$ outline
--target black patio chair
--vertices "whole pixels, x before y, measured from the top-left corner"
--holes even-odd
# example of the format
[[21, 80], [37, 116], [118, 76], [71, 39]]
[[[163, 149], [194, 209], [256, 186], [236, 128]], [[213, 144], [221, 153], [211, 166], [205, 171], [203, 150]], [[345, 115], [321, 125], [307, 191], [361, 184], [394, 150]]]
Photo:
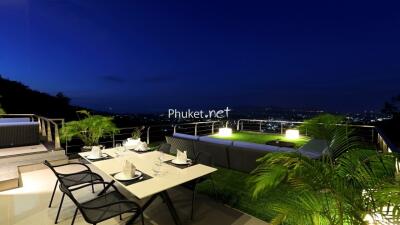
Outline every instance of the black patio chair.
[[167, 143], [163, 143], [158, 147], [158, 151], [168, 154], [170, 154], [171, 145]]
[[[57, 179], [56, 183], [54, 187], [50, 202], [48, 207], [50, 208], [53, 201], [56, 190], [58, 183], [63, 183], [67, 188], [85, 184], [91, 184], [93, 194], [94, 192], [94, 187], [93, 182], [98, 181], [104, 181], [101, 176], [91, 171], [87, 165], [79, 163], [70, 163], [59, 165], [53, 165], [45, 159], [44, 164], [50, 168], [55, 175]], [[56, 168], [67, 166], [71, 166], [72, 165], [77, 165], [82, 166], [83, 170], [77, 172], [71, 173], [63, 173], [57, 172]], [[57, 224], [60, 213], [65, 195], [65, 193], [63, 193], [59, 206], [57, 214], [55, 221], [55, 224]]]
[[[73, 225], [75, 221], [78, 211], [79, 210], [86, 222], [94, 225], [109, 219], [113, 217], [118, 216], [122, 219], [122, 214], [127, 213], [139, 213], [141, 217], [141, 221], [142, 225], [144, 225], [144, 221], [143, 212], [140, 205], [133, 201], [129, 200], [124, 196], [118, 190], [113, 183], [96, 181], [92, 183], [73, 188], [67, 188], [61, 180], [60, 185], [60, 190], [70, 198], [74, 203], [77, 207], [74, 214], [71, 225]], [[101, 185], [113, 188], [115, 190], [108, 192], [102, 192], [102, 194], [88, 201], [80, 203], [75, 197], [73, 193], [74, 191], [79, 190], [88, 186], [93, 185]]]
[[[192, 191], [191, 212], [191, 220], [193, 220], [194, 216], [194, 211], [195, 201], [197, 190], [196, 188], [198, 184], [199, 184], [208, 180], [211, 182], [214, 193], [215, 198], [217, 198], [218, 197], [217, 192], [215, 185], [215, 183], [211, 174], [207, 175], [185, 183], [181, 185], [191, 190]], [[214, 166], [213, 161], [212, 155], [206, 152], [198, 152], [194, 160], [194, 163], [200, 163], [209, 166]]]

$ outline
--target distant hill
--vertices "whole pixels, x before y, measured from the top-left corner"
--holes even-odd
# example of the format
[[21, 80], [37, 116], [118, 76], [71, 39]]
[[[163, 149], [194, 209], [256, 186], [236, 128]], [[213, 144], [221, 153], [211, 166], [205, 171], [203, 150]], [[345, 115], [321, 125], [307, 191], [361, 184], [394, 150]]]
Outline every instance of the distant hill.
[[51, 118], [59, 118], [74, 119], [76, 116], [76, 111], [83, 108], [70, 105], [70, 99], [59, 92], [56, 96], [49, 95], [49, 94], [33, 90], [27, 86], [19, 82], [7, 79], [0, 75], [0, 112], [2, 108], [7, 114], [29, 114], [31, 113]]

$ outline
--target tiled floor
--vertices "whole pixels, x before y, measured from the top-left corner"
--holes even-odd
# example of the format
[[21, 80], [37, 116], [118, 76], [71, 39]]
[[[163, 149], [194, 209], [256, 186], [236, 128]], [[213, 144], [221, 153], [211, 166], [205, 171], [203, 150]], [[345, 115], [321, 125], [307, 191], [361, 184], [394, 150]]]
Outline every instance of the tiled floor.
[[19, 147], [5, 148], [0, 149], [0, 157], [4, 157], [11, 156], [19, 155], [33, 153], [42, 152], [46, 152], [47, 150], [45, 146], [41, 144], [38, 145], [26, 146]]
[[[56, 179], [49, 169], [44, 169], [31, 172], [23, 173], [22, 178], [24, 185], [22, 188], [0, 192], [0, 225], [47, 225], [54, 224], [54, 219], [56, 215], [58, 204], [60, 200], [60, 192], [57, 192], [52, 208], [47, 208]], [[196, 213], [194, 221], [189, 221], [191, 192], [177, 187], [169, 192], [180, 217], [184, 224], [201, 225], [268, 225], [264, 222], [218, 203], [211, 200], [205, 196], [198, 195]], [[173, 225], [173, 222], [166, 206], [159, 198], [154, 204], [145, 211], [145, 220], [146, 225], [150, 224], [159, 225]], [[70, 200], [66, 198], [60, 218], [59, 224], [63, 225], [71, 223], [72, 216], [75, 208]], [[129, 219], [129, 215], [125, 215], [123, 222], [116, 218], [111, 219], [100, 224], [125, 224], [126, 220]], [[91, 197], [91, 191], [88, 189], [79, 193], [79, 198], [85, 199]], [[87, 224], [79, 213], [75, 224]]]

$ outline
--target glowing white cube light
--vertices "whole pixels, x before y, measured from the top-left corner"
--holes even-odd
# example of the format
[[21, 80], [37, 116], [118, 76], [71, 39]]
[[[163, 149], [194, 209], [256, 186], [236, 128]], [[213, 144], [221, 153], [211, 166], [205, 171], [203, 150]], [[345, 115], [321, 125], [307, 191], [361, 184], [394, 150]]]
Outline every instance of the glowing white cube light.
[[232, 135], [232, 128], [228, 128], [226, 127], [224, 128], [219, 128], [219, 130], [218, 135], [220, 136], [227, 137]]
[[289, 129], [287, 131], [286, 129], [285, 137], [289, 139], [298, 139], [300, 137], [299, 130]]

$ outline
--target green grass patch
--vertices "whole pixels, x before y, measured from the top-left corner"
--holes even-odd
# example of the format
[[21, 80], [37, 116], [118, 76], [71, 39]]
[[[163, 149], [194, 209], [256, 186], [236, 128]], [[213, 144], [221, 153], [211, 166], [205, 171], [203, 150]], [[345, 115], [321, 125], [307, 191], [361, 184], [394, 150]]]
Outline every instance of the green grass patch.
[[256, 143], [260, 144], [264, 144], [269, 141], [273, 141], [277, 140], [282, 141], [291, 142], [295, 144], [295, 148], [299, 148], [305, 144], [310, 140], [310, 138], [305, 136], [301, 136], [300, 138], [295, 140], [287, 139], [284, 135], [278, 134], [273, 134], [256, 132], [247, 131], [243, 131], [239, 132], [236, 132], [231, 135], [233, 136], [227, 137], [222, 137], [217, 134], [209, 136], [211, 137], [223, 139], [235, 141], [242, 141]]
[[215, 185], [217, 192], [217, 196], [215, 196], [211, 181], [208, 180], [198, 185], [197, 190], [201, 193], [205, 194], [213, 198], [217, 197], [217, 200], [229, 205], [232, 207], [242, 211], [263, 220], [268, 222], [271, 218], [265, 207], [268, 202], [265, 197], [260, 196], [258, 199], [253, 199], [251, 193], [251, 189], [248, 184], [249, 174], [244, 173], [228, 169], [222, 168], [218, 168], [218, 171], [214, 172], [212, 175]]
[[269, 222], [276, 216], [271, 210], [266, 207], [269, 202], [268, 193], [261, 193], [256, 200], [252, 196], [252, 189], [248, 182], [251, 175], [246, 173], [224, 168], [218, 168], [217, 172], [212, 173], [212, 178], [213, 178], [217, 195], [215, 195], [211, 180], [200, 183], [197, 187], [197, 190], [201, 193], [207, 195], [212, 198], [223, 203], [267, 222]]

